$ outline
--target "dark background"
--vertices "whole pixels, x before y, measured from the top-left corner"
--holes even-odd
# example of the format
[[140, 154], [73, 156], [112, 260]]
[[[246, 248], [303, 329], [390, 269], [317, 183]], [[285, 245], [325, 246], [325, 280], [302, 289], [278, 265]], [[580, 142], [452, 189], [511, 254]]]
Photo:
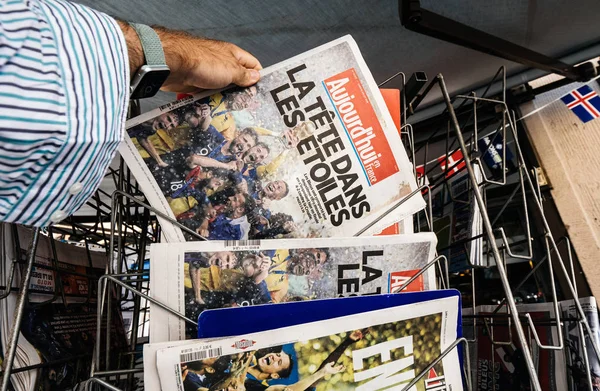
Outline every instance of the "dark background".
[[[193, 34], [232, 42], [255, 54], [264, 66], [273, 64], [346, 34], [351, 34], [357, 42], [375, 78], [379, 83], [400, 70], [408, 74], [417, 71], [425, 71], [430, 79], [442, 71], [450, 92], [465, 91], [482, 84], [493, 75], [499, 66], [506, 65], [510, 76], [524, 70], [523, 66], [408, 31], [400, 25], [397, 0], [234, 0], [218, 1], [196, 0], [75, 0], [121, 19], [185, 30]], [[422, 7], [547, 55], [562, 57], [579, 51], [600, 41], [600, 30], [597, 25], [597, 17], [600, 13], [600, 2], [595, 0], [421, 0]], [[174, 98], [162, 94], [158, 98], [143, 101], [144, 111]], [[600, 55], [600, 48], [592, 48], [585, 60]], [[437, 93], [425, 101], [422, 108], [437, 97]], [[399, 81], [388, 86], [399, 88]]]

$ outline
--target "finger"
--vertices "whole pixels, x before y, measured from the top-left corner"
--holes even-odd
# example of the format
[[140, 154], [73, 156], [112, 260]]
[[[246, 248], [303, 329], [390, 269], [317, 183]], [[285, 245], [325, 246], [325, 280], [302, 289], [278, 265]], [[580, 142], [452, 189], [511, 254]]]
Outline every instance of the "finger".
[[242, 66], [238, 66], [234, 74], [233, 83], [238, 85], [244, 87], [250, 86], [259, 81], [260, 75], [258, 71], [253, 69], [247, 69]]
[[248, 52], [234, 45], [233, 53], [236, 58], [240, 64], [246, 68], [250, 69], [261, 70], [262, 66], [257, 58]]

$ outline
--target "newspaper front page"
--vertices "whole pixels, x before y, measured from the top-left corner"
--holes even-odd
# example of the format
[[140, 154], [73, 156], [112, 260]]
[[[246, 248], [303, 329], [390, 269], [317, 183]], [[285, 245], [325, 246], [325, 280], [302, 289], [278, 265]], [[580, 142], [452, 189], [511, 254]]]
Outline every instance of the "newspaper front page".
[[[598, 316], [597, 300], [593, 297], [585, 297], [579, 299], [581, 305], [591, 329], [593, 335], [589, 337], [586, 334], [582, 325], [578, 322], [573, 320], [579, 318], [575, 302], [570, 300], [560, 302], [560, 307], [564, 318], [572, 321], [564, 321], [564, 332], [566, 361], [569, 378], [568, 391], [575, 391], [583, 389], [596, 391], [600, 391], [600, 362], [595, 352], [590, 338], [594, 338], [597, 346], [600, 346], [600, 324]], [[587, 376], [587, 368], [589, 368], [590, 376]]]
[[[177, 390], [196, 389], [209, 390], [236, 389], [257, 390], [305, 390], [311, 388], [322, 391], [402, 389], [406, 385], [457, 338], [458, 308], [458, 297], [454, 296], [387, 309], [316, 322], [258, 333], [211, 341], [197, 340], [184, 345], [158, 350], [156, 360], [162, 390]], [[458, 391], [463, 389], [458, 354], [456, 348], [431, 369], [411, 390], [449, 390]]]
[[[476, 315], [492, 315], [487, 320], [488, 324], [487, 329], [482, 320], [478, 321], [476, 342], [471, 344], [471, 359], [473, 379], [476, 389], [496, 391], [529, 389], [530, 385], [528, 374], [522, 351], [516, 340], [514, 325], [509, 326], [507, 311], [505, 306], [498, 310], [495, 317], [491, 314], [495, 313], [497, 306], [493, 305], [476, 306]], [[542, 389], [550, 391], [561, 391], [567, 389], [567, 378], [564, 352], [560, 350], [544, 349], [538, 346], [529, 327], [524, 323], [525, 330], [527, 334], [533, 360]], [[557, 327], [548, 323], [556, 317], [553, 303], [518, 304], [517, 308], [520, 314], [530, 314], [541, 343], [548, 346], [560, 346], [560, 341]], [[465, 320], [463, 327], [465, 336], [470, 339], [474, 337], [472, 320]], [[472, 308], [463, 309], [463, 315], [472, 315]], [[501, 343], [492, 345], [492, 338]]]
[[[299, 239], [252, 241], [241, 242], [237, 241], [193, 242], [178, 244], [156, 244], [151, 247], [150, 289], [154, 298], [194, 320], [205, 309], [341, 297], [397, 292], [410, 278], [416, 274], [434, 257], [436, 238], [432, 232], [420, 234], [331, 239], [323, 238], [309, 240]], [[157, 342], [195, 338], [198, 331], [185, 326], [185, 322], [152, 304], [150, 322], [150, 342]], [[434, 267], [430, 267], [406, 288], [402, 292], [436, 289]]]
[[[248, 88], [236, 88], [199, 94], [164, 106], [127, 121], [127, 138], [120, 151], [152, 206], [172, 217], [188, 228], [211, 240], [237, 240], [300, 237], [336, 237], [374, 234], [422, 209], [426, 204], [420, 194], [407, 198], [416, 188], [411, 166], [397, 130], [383, 99], [353, 39], [347, 36], [265, 69], [258, 84]], [[166, 241], [179, 242], [195, 238], [173, 224], [161, 221]]]

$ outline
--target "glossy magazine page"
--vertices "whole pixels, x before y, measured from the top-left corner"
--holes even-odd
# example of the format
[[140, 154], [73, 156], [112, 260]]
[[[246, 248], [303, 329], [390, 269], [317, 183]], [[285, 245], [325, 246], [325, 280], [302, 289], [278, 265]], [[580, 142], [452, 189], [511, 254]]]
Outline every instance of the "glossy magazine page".
[[[454, 297], [425, 301], [388, 309], [353, 315], [215, 341], [192, 340], [186, 345], [157, 351], [157, 366], [162, 389], [183, 390], [193, 387], [210, 390], [233, 389], [260, 390], [305, 390], [311, 388], [318, 390], [368, 390], [401, 389], [457, 338], [457, 329], [459, 297]], [[453, 350], [411, 389], [420, 390], [462, 390], [458, 351]]]
[[[211, 240], [238, 240], [301, 237], [337, 237], [376, 233], [423, 208], [425, 203], [420, 193], [408, 199], [397, 209], [392, 208], [417, 188], [411, 166], [397, 130], [383, 99], [353, 39], [346, 36], [263, 70], [261, 81], [255, 86], [200, 94], [169, 104], [128, 121], [126, 140], [120, 151], [151, 204], [192, 230]], [[178, 242], [194, 238], [172, 224], [162, 223], [167, 241]]]
[[[341, 297], [395, 292], [434, 257], [436, 238], [432, 232], [419, 234], [329, 239], [325, 238], [272, 240], [250, 242], [224, 241], [190, 242], [179, 244], [154, 244], [151, 248], [150, 288], [154, 298], [194, 320], [205, 309]], [[186, 326], [182, 320], [154, 305], [150, 307], [153, 315], [150, 319], [150, 342], [156, 342], [195, 338], [197, 331]], [[435, 289], [435, 270], [432, 266], [405, 288], [405, 292]]]

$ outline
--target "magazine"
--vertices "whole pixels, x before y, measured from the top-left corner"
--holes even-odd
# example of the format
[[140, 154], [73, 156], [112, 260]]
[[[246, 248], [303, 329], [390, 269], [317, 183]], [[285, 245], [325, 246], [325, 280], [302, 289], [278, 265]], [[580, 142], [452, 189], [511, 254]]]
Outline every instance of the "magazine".
[[[44, 367], [40, 369], [24, 372], [22, 376], [32, 378], [31, 385], [37, 389], [45, 390], [49, 389], [56, 390], [76, 389], [77, 385], [89, 378], [90, 368], [94, 344], [97, 337], [97, 280], [104, 272], [107, 262], [106, 253], [87, 252], [85, 248], [55, 241], [52, 249], [52, 239], [40, 234], [29, 286], [28, 304], [24, 310], [19, 346], [25, 352], [20, 367], [59, 361], [59, 364]], [[21, 248], [20, 254], [15, 254], [15, 243], [11, 232], [6, 235], [9, 262], [2, 262], [5, 272], [10, 266], [10, 262], [17, 257], [23, 257], [31, 239], [32, 231], [21, 226], [17, 226], [18, 243]], [[126, 350], [126, 344], [122, 321], [119, 316], [113, 316], [111, 326], [111, 351], [115, 363], [118, 353]], [[8, 325], [2, 324], [2, 336], [8, 335], [12, 323], [17, 293], [10, 295], [5, 305], [0, 299], [0, 306], [5, 312]], [[118, 314], [114, 300], [113, 313]], [[10, 226], [4, 225], [5, 230], [11, 231]], [[18, 273], [14, 282], [21, 280]], [[104, 323], [103, 332], [107, 329]]]
[[[475, 355], [471, 355], [471, 362], [475, 389], [484, 390], [498, 390], [525, 391], [530, 389], [530, 383], [527, 368], [516, 335], [514, 325], [509, 333], [506, 305], [497, 312], [506, 316], [486, 318], [488, 322], [488, 329], [484, 325], [483, 320], [479, 320], [477, 328], [477, 342], [472, 344]], [[531, 351], [534, 364], [543, 390], [554, 391], [561, 391], [566, 390], [566, 373], [564, 352], [560, 350], [541, 349], [537, 344], [531, 332], [527, 323], [523, 323]], [[544, 345], [559, 346], [560, 342], [557, 327], [548, 325], [549, 321], [555, 318], [554, 306], [552, 302], [517, 305], [520, 314], [529, 313], [535, 325], [540, 341]], [[493, 305], [476, 306], [477, 315], [490, 315], [498, 307]], [[467, 338], [472, 339], [473, 335], [472, 320], [464, 321], [464, 333]], [[463, 315], [472, 315], [472, 309], [463, 309]], [[500, 343], [493, 346], [490, 337]]]
[[[569, 377], [569, 391], [576, 391], [592, 389], [594, 391], [600, 391], [600, 364], [588, 337], [584, 337], [583, 326], [575, 320], [579, 318], [576, 306], [573, 300], [568, 300], [560, 303], [563, 318], [567, 321], [564, 322], [564, 332], [566, 361]], [[598, 318], [598, 310], [596, 301], [594, 297], [579, 298], [579, 300], [591, 329], [597, 346], [600, 346], [600, 324]], [[586, 370], [586, 357], [590, 370], [591, 386], [590, 388]]]
[[508, 140], [505, 146], [503, 134], [499, 132], [494, 134], [490, 134], [478, 140], [478, 148], [482, 153], [481, 158], [489, 170], [490, 175], [493, 180], [498, 180], [502, 178], [504, 169], [505, 169], [507, 173], [514, 172], [516, 167], [513, 161], [514, 159]]
[[[291, 237], [343, 237], [376, 233], [422, 209], [426, 203], [420, 194], [405, 199], [417, 187], [412, 168], [393, 121], [354, 40], [349, 35], [265, 69], [258, 84], [248, 88], [236, 88], [199, 94], [166, 105], [127, 121], [128, 136], [120, 151], [152, 206], [172, 217], [188, 228], [211, 240], [237, 240]], [[175, 243], [195, 238], [172, 224], [161, 221], [166, 240]]]
[[[179, 346], [158, 350], [156, 360], [161, 386], [164, 390], [185, 390], [190, 389], [211, 390], [234, 389], [259, 390], [305, 390], [311, 388], [317, 390], [365, 390], [402, 389], [448, 347], [457, 337], [459, 297], [453, 296], [397, 307], [392, 310], [381, 310], [218, 340], [195, 340]], [[411, 390], [462, 390], [462, 380], [457, 348], [430, 370]]]
[[[436, 239], [433, 233], [331, 239], [325, 238], [252, 241], [220, 241], [192, 242], [181, 244], [154, 244], [151, 248], [150, 289], [154, 298], [193, 320], [205, 309], [328, 298], [396, 292], [434, 257]], [[196, 329], [184, 327], [184, 321], [151, 304], [150, 331], [150, 343], [193, 338], [197, 335]], [[432, 266], [405, 288], [403, 292], [435, 289], [435, 270]]]

